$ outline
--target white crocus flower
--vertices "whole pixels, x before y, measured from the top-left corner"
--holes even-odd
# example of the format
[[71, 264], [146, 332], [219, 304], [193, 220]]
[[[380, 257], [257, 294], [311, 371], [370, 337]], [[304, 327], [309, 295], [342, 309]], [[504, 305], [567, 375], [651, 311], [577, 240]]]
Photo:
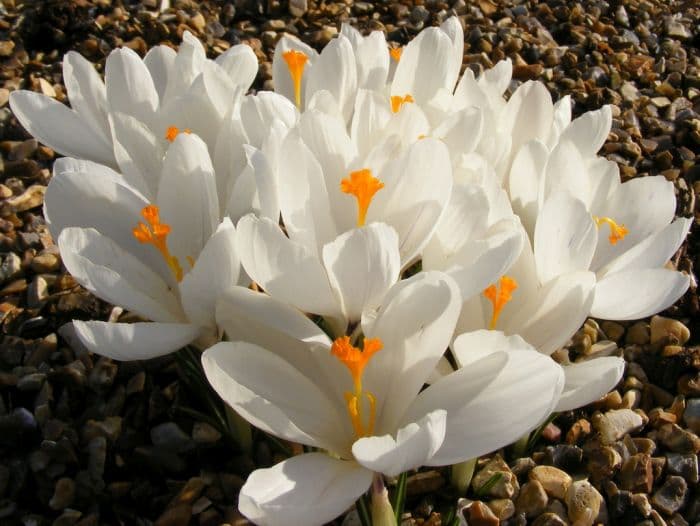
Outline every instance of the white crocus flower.
[[194, 135], [181, 134], [165, 155], [160, 187], [155, 201], [149, 200], [108, 167], [89, 162], [67, 158], [57, 160], [45, 198], [45, 213], [50, 230], [58, 242], [64, 264], [79, 283], [102, 299], [123, 307], [149, 321], [128, 324], [93, 321], [74, 321], [71, 328], [90, 351], [121, 360], [145, 359], [171, 352], [189, 343], [204, 347], [218, 340], [219, 334], [215, 320], [215, 304], [222, 291], [237, 284], [241, 268], [235, 248], [236, 231], [229, 219], [219, 220], [214, 176], [205, 144]]
[[271, 297], [242, 289], [230, 291], [218, 306], [219, 322], [230, 335], [246, 333], [258, 343], [220, 343], [205, 352], [202, 359], [207, 378], [221, 397], [248, 421], [275, 436], [327, 451], [300, 455], [251, 474], [239, 494], [239, 510], [258, 525], [322, 525], [340, 514], [368, 489], [376, 474], [394, 476], [422, 465], [449, 465], [504, 446], [531, 429], [550, 412], [562, 389], [562, 369], [546, 357], [525, 349], [514, 352], [496, 352], [446, 377], [421, 392], [423, 384], [448, 345], [461, 302], [457, 285], [444, 274], [430, 271], [399, 282], [390, 291], [372, 324], [363, 323], [363, 352], [351, 338], [341, 337], [332, 342], [308, 318]]
[[252, 49], [244, 45], [234, 46], [215, 61], [207, 60], [202, 43], [186, 31], [178, 53], [166, 46], [156, 46], [142, 59], [128, 47], [115, 50], [107, 57], [104, 83], [90, 62], [75, 52], [69, 52], [63, 60], [64, 78], [71, 109], [48, 96], [22, 90], [11, 93], [10, 105], [18, 119], [33, 136], [62, 154], [100, 163], [120, 170], [131, 184], [150, 197], [154, 197], [153, 173], [159, 174], [163, 156], [168, 144], [182, 130], [194, 131], [204, 138], [212, 152], [220, 123], [237, 98], [248, 89], [257, 74], [258, 64]]
[[[563, 130], [551, 151], [541, 142], [534, 140], [524, 145], [514, 160], [509, 179], [510, 196], [514, 207], [523, 219], [536, 246], [540, 237], [549, 250], [543, 252], [538, 267], [542, 279], [546, 280], [572, 270], [591, 270], [596, 276], [595, 298], [589, 314], [604, 319], [629, 320], [650, 316], [670, 306], [684, 294], [689, 285], [689, 276], [663, 267], [684, 241], [692, 222], [690, 218], [674, 219], [676, 202], [673, 184], [661, 176], [636, 178], [621, 184], [618, 165], [595, 155], [606, 139], [611, 125], [611, 115], [609, 106], [594, 112], [589, 112], [575, 120]], [[554, 238], [560, 239], [558, 244], [550, 242]]]

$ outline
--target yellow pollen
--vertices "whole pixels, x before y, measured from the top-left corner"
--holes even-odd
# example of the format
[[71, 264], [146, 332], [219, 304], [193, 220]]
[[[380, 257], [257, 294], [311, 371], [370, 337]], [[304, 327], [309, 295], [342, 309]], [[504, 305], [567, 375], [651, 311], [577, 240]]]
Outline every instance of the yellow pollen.
[[489, 326], [490, 331], [491, 330], [495, 329], [498, 319], [503, 308], [512, 298], [512, 293], [517, 289], [518, 285], [516, 280], [504, 274], [499, 280], [500, 291], [497, 286], [498, 285], [492, 284], [483, 291], [483, 295], [492, 303], [493, 311]]
[[302, 52], [295, 50], [288, 50], [282, 53], [283, 58], [286, 63], [290, 73], [291, 78], [293, 82], [295, 97], [295, 102], [297, 107], [301, 108], [301, 84], [303, 73], [308, 57]]
[[415, 102], [413, 98], [410, 94], [407, 94], [403, 97], [397, 95], [391, 96], [391, 108], [393, 113], [397, 113], [405, 103], [411, 103]]
[[179, 133], [183, 133], [190, 134], [192, 133], [191, 129], [187, 128], [181, 130], [175, 126], [169, 126], [166, 132], [165, 137], [169, 142], [173, 142], [179, 134]]
[[178, 282], [182, 280], [183, 276], [183, 272], [176, 257], [172, 256], [167, 247], [166, 239], [171, 230], [170, 226], [160, 222], [159, 213], [159, 208], [155, 205], [148, 205], [142, 209], [142, 215], [146, 221], [146, 223], [140, 221], [132, 231], [134, 237], [141, 243], [148, 243], [153, 245], [161, 254]]
[[394, 61], [399, 62], [400, 59], [402, 54], [403, 48], [401, 47], [397, 47], [399, 48], [391, 48], [389, 51], [391, 57]]
[[611, 245], [616, 245], [618, 241], [622, 240], [629, 232], [625, 225], [616, 223], [612, 218], [606, 217], [592, 216], [597, 226], [599, 227], [603, 224], [607, 224], [610, 229], [610, 235], [608, 239]]
[[358, 215], [357, 226], [364, 226], [367, 212], [373, 197], [384, 185], [380, 180], [374, 177], [369, 169], [361, 169], [350, 173], [349, 178], [341, 179], [341, 191], [345, 193], [354, 195], [356, 197], [358, 206]]
[[[379, 338], [366, 338], [363, 343], [363, 350], [352, 346], [348, 336], [343, 336], [334, 341], [331, 348], [331, 354], [347, 367], [353, 380], [354, 391], [344, 393], [348, 411], [355, 434], [357, 438], [373, 434], [376, 415], [376, 399], [373, 394], [362, 390], [362, 377], [365, 367], [374, 354], [381, 350], [383, 345]], [[363, 396], [368, 400], [369, 412], [367, 423], [364, 422], [362, 406], [363, 402]]]

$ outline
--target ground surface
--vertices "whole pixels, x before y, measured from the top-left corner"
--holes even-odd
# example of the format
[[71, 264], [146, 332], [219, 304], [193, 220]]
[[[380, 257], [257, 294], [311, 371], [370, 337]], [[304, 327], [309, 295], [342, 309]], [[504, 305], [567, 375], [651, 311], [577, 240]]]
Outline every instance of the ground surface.
[[[513, 88], [526, 79], [543, 79], [555, 99], [570, 93], [576, 115], [607, 103], [615, 105], [613, 129], [602, 152], [620, 164], [624, 179], [661, 174], [675, 183], [679, 215], [697, 215], [696, 198], [699, 191], [700, 101], [699, 10], [697, 2], [554, 0], [545, 2], [443, 1], [308, 2], [293, 0], [293, 9], [277, 0], [176, 1], [167, 13], [155, 14], [156, 1], [60, 0], [2, 0], [0, 7], [0, 423], [0, 524], [155, 524], [164, 525], [245, 523], [235, 508], [237, 491], [250, 470], [282, 459], [283, 449], [256, 435], [252, 456], [240, 453], [199, 413], [208, 411], [184, 381], [175, 357], [139, 363], [118, 363], [71, 349], [55, 332], [67, 319], [115, 319], [122, 314], [83, 291], [66, 273], [43, 220], [41, 205], [55, 153], [30, 138], [12, 116], [7, 103], [10, 90], [31, 89], [65, 99], [60, 64], [63, 53], [75, 49], [102, 67], [111, 49], [125, 44], [141, 54], [159, 42], [177, 46], [185, 29], [197, 34], [212, 57], [243, 41], [254, 49], [262, 64], [255, 88], [271, 88], [271, 53], [277, 38], [287, 31], [320, 48], [346, 20], [363, 31], [385, 30], [389, 39], [403, 45], [422, 28], [457, 13], [466, 25], [465, 65], [478, 71], [507, 56], [515, 62]], [[464, 513], [471, 525], [518, 524], [557, 525], [585, 519], [585, 507], [601, 509], [595, 521], [613, 525], [681, 525], [700, 521], [698, 462], [700, 423], [700, 306], [694, 280], [688, 293], [659, 320], [620, 324], [590, 320], [571, 342], [570, 356], [623, 353], [629, 363], [623, 382], [605, 400], [577, 412], [560, 415], [521, 459], [511, 451], [480, 460]], [[411, 475], [405, 523], [440, 525], [458, 500], [444, 470]], [[692, 274], [700, 249], [700, 230], [697, 226], [672, 263]], [[592, 483], [576, 482], [577, 495], [564, 495], [569, 476]]]

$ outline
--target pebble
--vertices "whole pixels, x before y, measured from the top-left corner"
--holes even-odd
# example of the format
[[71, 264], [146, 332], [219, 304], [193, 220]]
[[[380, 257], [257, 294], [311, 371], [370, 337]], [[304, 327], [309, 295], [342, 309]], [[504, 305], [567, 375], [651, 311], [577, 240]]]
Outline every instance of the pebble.
[[700, 432], [700, 399], [696, 398], [692, 398], [687, 400], [686, 408], [683, 413], [683, 419], [686, 425], [695, 433]]
[[296, 17], [300, 17], [304, 15], [308, 9], [308, 0], [289, 0], [289, 11], [291, 15]]
[[679, 476], [668, 476], [662, 486], [654, 493], [651, 501], [654, 507], [666, 515], [671, 515], [681, 509], [685, 502], [688, 489], [685, 479]]
[[0, 265], [0, 284], [1, 284], [18, 276], [22, 269], [22, 262], [19, 256], [13, 252], [9, 252], [5, 257]]
[[196, 422], [193, 427], [192, 434], [192, 439], [198, 444], [214, 444], [221, 439], [222, 435], [219, 431], [209, 424], [202, 422]]
[[[695, 484], [699, 482], [698, 459], [697, 455], [691, 454], [667, 453], [666, 456], [668, 472], [672, 474], [682, 476], [688, 483]], [[647, 491], [650, 492], [651, 488]]]
[[542, 484], [537, 480], [530, 480], [521, 487], [520, 492], [516, 500], [515, 506], [518, 513], [523, 513], [530, 519], [538, 516], [544, 512], [548, 502], [548, 496]]
[[487, 505], [480, 501], [475, 501], [468, 507], [468, 524], [471, 526], [498, 526], [500, 523], [499, 519]]
[[62, 510], [72, 505], [75, 495], [75, 483], [71, 478], [63, 477], [56, 482], [54, 493], [49, 503], [50, 507], [55, 510]]
[[631, 409], [619, 409], [609, 411], [603, 414], [598, 413], [593, 416], [592, 422], [594, 427], [600, 435], [602, 444], [611, 444], [620, 439], [626, 434], [638, 430], [644, 425], [644, 421], [640, 415]]
[[600, 508], [603, 500], [601, 494], [586, 480], [572, 482], [566, 497], [566, 503], [568, 511], [568, 517], [576, 526], [592, 526], [600, 511]]
[[532, 526], [569, 526], [567, 522], [555, 513], [548, 512], [541, 515], [533, 522], [532, 521]]
[[[498, 454], [485, 465], [474, 476], [471, 484], [473, 490], [478, 494], [495, 498], [510, 498], [519, 490], [519, 485], [516, 477], [511, 471], [508, 466]], [[485, 485], [491, 481], [493, 477], [498, 477], [497, 481], [484, 490]]]
[[33, 271], [37, 273], [51, 273], [56, 271], [60, 268], [61, 260], [57, 254], [46, 252], [45, 253], [41, 253], [34, 257], [30, 265]]
[[552, 466], [536, 466], [528, 474], [530, 480], [539, 482], [550, 497], [562, 500], [564, 499], [572, 482], [572, 477], [562, 470]]
[[178, 505], [167, 509], [154, 523], [155, 526], [186, 526], [189, 524], [192, 517], [192, 506], [188, 504], [180, 504]]
[[32, 209], [41, 206], [43, 203], [43, 198], [47, 187], [40, 185], [32, 185], [21, 194], [15, 197], [6, 200], [7, 204], [13, 212], [17, 213]]
[[690, 331], [683, 323], [677, 320], [656, 315], [652, 318], [650, 324], [650, 340], [652, 344], [665, 340], [675, 344], [683, 345], [690, 339]]
[[653, 478], [652, 463], [650, 455], [643, 453], [638, 453], [629, 457], [622, 465], [618, 478], [622, 489], [637, 492], [650, 492], [653, 485]]
[[175, 422], [167, 422], [151, 428], [151, 439], [154, 445], [165, 450], [176, 453], [181, 453], [190, 450], [194, 445], [192, 440]]
[[504, 521], [512, 517], [515, 513], [515, 505], [511, 499], [494, 499], [488, 502], [489, 507], [500, 521]]
[[670, 451], [678, 453], [692, 453], [697, 454], [700, 450], [700, 438], [692, 432], [683, 429], [676, 424], [665, 424], [659, 428], [658, 438]]

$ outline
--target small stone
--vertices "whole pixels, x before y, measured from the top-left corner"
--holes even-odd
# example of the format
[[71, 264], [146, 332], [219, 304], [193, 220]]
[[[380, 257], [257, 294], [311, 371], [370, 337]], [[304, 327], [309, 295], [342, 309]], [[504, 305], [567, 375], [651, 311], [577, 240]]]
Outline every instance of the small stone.
[[626, 491], [650, 493], [653, 485], [653, 475], [651, 458], [648, 454], [642, 453], [638, 453], [628, 458], [622, 465], [619, 475], [620, 487]]
[[617, 342], [621, 339], [624, 334], [625, 330], [623, 326], [617, 322], [607, 321], [603, 321], [601, 324], [601, 329], [604, 333], [607, 338], [612, 341]]
[[37, 391], [41, 388], [45, 381], [46, 377], [46, 373], [34, 373], [23, 376], [17, 383], [17, 387], [20, 391], [27, 392]]
[[536, 466], [530, 471], [529, 476], [530, 480], [539, 482], [549, 496], [558, 499], [563, 500], [567, 493], [568, 489], [572, 482], [572, 478], [565, 472], [553, 466]]
[[186, 526], [189, 524], [192, 517], [192, 506], [188, 504], [181, 504], [167, 509], [155, 522], [155, 526]]
[[49, 298], [48, 283], [42, 276], [36, 276], [32, 281], [27, 290], [27, 303], [30, 308], [36, 308], [41, 306], [43, 302]]
[[55, 98], [57, 94], [54, 87], [46, 80], [43, 77], [38, 79], [39, 86], [41, 93], [48, 97]]
[[650, 340], [652, 344], [665, 340], [673, 344], [678, 344], [682, 345], [686, 343], [690, 337], [690, 331], [684, 324], [677, 320], [656, 315], [652, 318], [650, 324]]
[[620, 439], [626, 434], [639, 429], [644, 425], [644, 421], [640, 415], [634, 411], [629, 409], [610, 410], [604, 414], [596, 413], [593, 417], [593, 425], [600, 435], [602, 444], [611, 444]]
[[580, 480], [572, 483], [567, 493], [566, 500], [569, 519], [578, 526], [592, 526], [600, 511], [600, 507], [603, 500], [599, 492], [586, 480]]
[[92, 481], [101, 481], [104, 474], [106, 460], [107, 446], [107, 442], [105, 438], [101, 436], [92, 439], [88, 444], [88, 472]]
[[512, 74], [514, 79], [521, 80], [534, 80], [541, 76], [544, 71], [544, 66], [538, 62], [534, 64], [514, 65]]
[[219, 431], [209, 424], [202, 422], [196, 422], [193, 426], [192, 437], [195, 442], [199, 444], [213, 444], [217, 442], [221, 439], [222, 435]]
[[33, 258], [30, 265], [33, 271], [37, 273], [50, 273], [54, 272], [60, 268], [61, 261], [59, 255], [52, 253], [46, 252], [39, 254]]
[[72, 479], [64, 477], [59, 479], [56, 483], [54, 490], [54, 493], [49, 503], [50, 507], [55, 510], [62, 510], [70, 506], [73, 502], [75, 495], [75, 484]]
[[517, 498], [516, 503], [516, 512], [525, 514], [527, 518], [533, 518], [543, 513], [547, 505], [548, 501], [547, 493], [541, 483], [536, 480], [531, 480], [523, 485]]
[[566, 442], [569, 444], [573, 444], [577, 443], [581, 439], [591, 434], [591, 425], [589, 421], [585, 419], [580, 419], [574, 423], [569, 431], [566, 436]]
[[683, 414], [683, 419], [686, 425], [695, 433], [700, 432], [700, 398], [692, 398], [687, 400], [686, 408]]
[[487, 505], [480, 501], [475, 501], [468, 507], [468, 524], [471, 526], [499, 526], [500, 521]]
[[688, 488], [686, 481], [682, 477], [676, 476], [668, 476], [662, 486], [654, 494], [652, 498], [652, 503], [654, 507], [666, 515], [671, 515], [676, 512], [684, 505]]
[[28, 210], [41, 206], [43, 202], [46, 187], [41, 185], [32, 185], [21, 194], [6, 201], [12, 211], [16, 213]]
[[13, 252], [9, 252], [3, 260], [2, 264], [0, 264], [0, 283], [10, 280], [18, 276], [22, 269], [22, 262], [19, 256]]
[[154, 445], [165, 450], [177, 453], [181, 453], [189, 450], [193, 448], [194, 444], [191, 438], [174, 422], [167, 422], [151, 428], [151, 439]]
[[200, 32], [204, 30], [206, 26], [206, 21], [204, 17], [201, 13], [198, 13], [192, 17], [191, 16], [190, 23], [191, 27]]
[[649, 517], [653, 509], [647, 495], [642, 493], [632, 494], [630, 501], [630, 504], [635, 507], [642, 517]]
[[670, 451], [678, 453], [692, 453], [697, 454], [700, 450], [700, 438], [692, 432], [683, 429], [676, 424], [665, 424], [659, 428], [658, 438]]
[[15, 42], [8, 40], [0, 41], [0, 57], [7, 57], [11, 56], [14, 50], [15, 46]]
[[504, 521], [512, 517], [515, 513], [515, 506], [512, 500], [508, 499], [494, 499], [488, 502], [489, 507], [497, 517], [500, 521]]
[[676, 38], [680, 40], [684, 40], [692, 38], [693, 34], [683, 23], [670, 17], [666, 19], [664, 26], [666, 33], [669, 37]]
[[308, 9], [308, 0], [289, 0], [289, 11], [292, 16], [296, 17], [300, 17], [304, 15]]
[[568, 526], [568, 523], [558, 515], [556, 513], [548, 512], [539, 516], [532, 524], [532, 526]]
[[667, 453], [666, 456], [667, 461], [666, 464], [669, 473], [681, 476], [689, 483], [695, 484], [699, 482], [698, 459], [697, 455], [691, 454]]
[[[477, 494], [497, 498], [510, 498], [516, 493], [519, 488], [517, 479], [508, 466], [498, 454], [480, 470], [475, 474], [472, 480], [472, 488]], [[490, 482], [495, 479], [494, 483]]]
[[194, 477], [189, 479], [185, 485], [180, 491], [170, 504], [171, 506], [183, 504], [192, 504], [201, 494], [205, 487], [205, 483], [203, 479], [199, 477]]

